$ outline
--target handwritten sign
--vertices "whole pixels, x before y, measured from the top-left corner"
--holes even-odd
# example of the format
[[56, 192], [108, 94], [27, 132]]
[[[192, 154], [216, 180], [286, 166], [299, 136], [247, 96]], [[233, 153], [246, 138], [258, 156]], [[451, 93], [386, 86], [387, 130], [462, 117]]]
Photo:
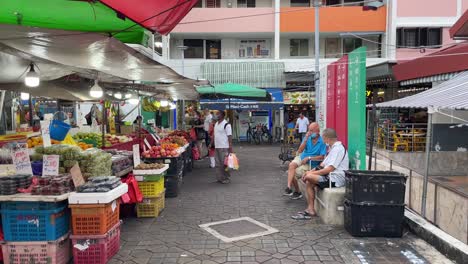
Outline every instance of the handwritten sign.
[[144, 140], [145, 145], [150, 149], [151, 149], [151, 146], [146, 138]]
[[16, 173], [21, 174], [33, 175], [32, 170], [31, 163], [28, 150], [26, 149], [20, 149], [22, 150], [15, 151], [12, 153], [12, 157], [13, 163], [15, 166]]
[[159, 144], [159, 138], [158, 140], [159, 137], [154, 134], [151, 134], [151, 135], [157, 144], [158, 142]]
[[43, 155], [43, 168], [42, 175], [45, 176], [58, 176], [59, 172], [59, 156], [57, 155]]
[[140, 151], [139, 146], [140, 145], [136, 144], [134, 145], [133, 146], [133, 154], [134, 166], [136, 166], [140, 164], [141, 162], [140, 155]]
[[83, 177], [79, 166], [77, 162], [70, 170], [70, 173], [75, 187], [78, 187], [84, 184], [85, 182], [84, 178]]
[[43, 140], [43, 143], [44, 147], [48, 147], [51, 146], [50, 129], [50, 121], [41, 121], [41, 132]]

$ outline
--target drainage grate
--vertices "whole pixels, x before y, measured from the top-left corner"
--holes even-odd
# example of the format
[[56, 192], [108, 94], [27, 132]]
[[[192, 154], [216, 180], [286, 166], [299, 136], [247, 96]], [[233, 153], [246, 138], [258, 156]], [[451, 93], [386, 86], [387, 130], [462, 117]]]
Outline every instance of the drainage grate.
[[381, 242], [362, 242], [358, 243], [354, 243], [348, 244], [354, 254], [359, 258], [360, 262], [364, 264], [377, 263], [392, 263], [424, 264], [429, 263], [425, 258], [420, 255], [409, 245], [405, 243]]
[[257, 221], [251, 218], [247, 217], [243, 217], [241, 218], [233, 219], [200, 225], [200, 227], [214, 236], [219, 239], [225, 242], [231, 242], [272, 234], [278, 232], [278, 230]]

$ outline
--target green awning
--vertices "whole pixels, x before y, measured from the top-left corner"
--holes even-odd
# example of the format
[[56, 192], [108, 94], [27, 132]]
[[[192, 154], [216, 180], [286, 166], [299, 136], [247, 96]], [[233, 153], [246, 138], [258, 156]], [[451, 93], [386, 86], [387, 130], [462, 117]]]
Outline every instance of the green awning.
[[197, 91], [202, 99], [213, 99], [234, 98], [250, 100], [261, 101], [271, 101], [271, 95], [265, 90], [243, 85], [236, 84], [230, 83], [220, 84], [221, 85], [197, 87]]
[[211, 84], [215, 85], [227, 83], [234, 83], [253, 87], [266, 88], [285, 88], [285, 84], [284, 71], [285, 67], [283, 62], [261, 61], [263, 62], [206, 62], [201, 65], [201, 70], [203, 78], [208, 80]]
[[132, 28], [115, 35], [116, 38], [125, 43], [141, 44], [145, 41], [144, 30], [141, 26], [137, 25], [131, 20], [118, 18], [116, 12], [99, 2], [87, 1], [55, 0], [2, 0], [0, 11], [0, 24], [7, 24], [29, 26], [53, 29], [90, 32], [98, 32], [107, 34], [119, 32], [132, 26]]

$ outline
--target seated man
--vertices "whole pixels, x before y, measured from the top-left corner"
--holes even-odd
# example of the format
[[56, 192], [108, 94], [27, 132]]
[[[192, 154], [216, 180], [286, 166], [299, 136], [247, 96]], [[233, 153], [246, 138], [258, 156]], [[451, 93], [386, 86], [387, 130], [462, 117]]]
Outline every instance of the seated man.
[[[326, 154], [326, 146], [323, 142], [320, 136], [320, 129], [318, 123], [311, 123], [308, 128], [309, 129], [302, 142], [298, 150], [299, 155], [289, 164], [288, 175], [288, 185], [284, 193], [285, 196], [289, 196], [293, 199], [298, 199], [302, 198], [302, 193], [300, 192], [296, 177], [302, 177], [305, 172], [316, 166], [318, 166], [323, 159]], [[295, 191], [294, 193], [290, 186], [294, 186]]]
[[291, 218], [298, 220], [311, 219], [311, 217], [316, 215], [314, 206], [315, 198], [315, 191], [316, 185], [320, 182], [326, 182], [331, 181], [332, 185], [334, 183], [335, 187], [341, 187], [345, 185], [345, 178], [344, 171], [349, 169], [349, 160], [347, 151], [341, 142], [337, 140], [337, 134], [335, 130], [330, 128], [328, 128], [323, 131], [322, 136], [323, 140], [330, 148], [330, 149], [325, 159], [321, 164], [321, 166], [317, 167], [312, 170], [305, 173], [302, 179], [306, 184], [307, 192], [307, 199], [308, 207], [304, 212], [300, 212]]

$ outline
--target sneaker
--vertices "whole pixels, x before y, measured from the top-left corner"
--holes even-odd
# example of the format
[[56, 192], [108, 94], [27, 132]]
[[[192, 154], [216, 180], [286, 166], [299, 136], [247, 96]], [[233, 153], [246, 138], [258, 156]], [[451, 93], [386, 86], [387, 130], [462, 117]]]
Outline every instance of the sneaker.
[[303, 196], [301, 192], [294, 192], [290, 197], [292, 198], [290, 199], [296, 200], [301, 199]]
[[284, 192], [283, 195], [286, 196], [292, 196], [293, 195], [293, 191], [288, 187], [287, 187]]

